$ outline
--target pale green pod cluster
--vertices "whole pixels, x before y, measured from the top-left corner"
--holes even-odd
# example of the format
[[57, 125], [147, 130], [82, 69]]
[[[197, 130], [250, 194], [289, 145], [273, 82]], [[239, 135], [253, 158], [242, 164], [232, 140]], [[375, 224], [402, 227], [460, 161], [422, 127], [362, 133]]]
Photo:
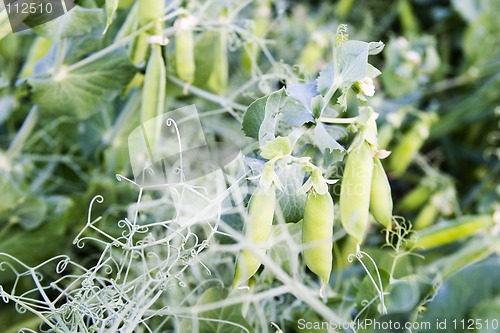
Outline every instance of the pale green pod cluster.
[[354, 148], [348, 155], [341, 186], [340, 199], [339, 203], [341, 222], [346, 232], [357, 240], [358, 244], [362, 243], [368, 223], [370, 202], [371, 187], [374, 165], [373, 153], [369, 143], [363, 139], [363, 142]]
[[333, 259], [332, 250], [333, 225], [334, 221], [334, 206], [332, 198], [328, 192], [324, 194], [319, 194], [314, 190], [309, 190], [305, 206], [302, 230], [302, 243], [304, 247], [303, 256], [307, 267], [321, 279], [323, 285], [327, 285], [332, 269], [332, 263]]
[[392, 201], [391, 188], [386, 173], [379, 158], [374, 157], [373, 175], [372, 176], [370, 200], [370, 207], [369, 209], [376, 221], [388, 229], [390, 229], [392, 224], [393, 200]]
[[[246, 241], [256, 250], [265, 255], [267, 244], [271, 234], [273, 220], [276, 201], [275, 192], [275, 187], [271, 186], [268, 190], [264, 190], [260, 189], [252, 195], [249, 206], [249, 219], [246, 225], [245, 234]], [[257, 271], [261, 265], [261, 260], [248, 249], [243, 249], [238, 256], [233, 283], [233, 289], [239, 286], [244, 282], [251, 278]]]

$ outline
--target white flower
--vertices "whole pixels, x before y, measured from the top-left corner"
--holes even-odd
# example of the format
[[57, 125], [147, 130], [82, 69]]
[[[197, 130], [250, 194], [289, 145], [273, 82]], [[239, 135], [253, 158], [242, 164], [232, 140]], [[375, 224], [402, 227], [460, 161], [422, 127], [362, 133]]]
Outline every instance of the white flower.
[[371, 96], [373, 96], [375, 92], [375, 88], [374, 83], [372, 78], [368, 77], [367, 77], [360, 81], [359, 80], [359, 85], [362, 92], [365, 96], [373, 97]]

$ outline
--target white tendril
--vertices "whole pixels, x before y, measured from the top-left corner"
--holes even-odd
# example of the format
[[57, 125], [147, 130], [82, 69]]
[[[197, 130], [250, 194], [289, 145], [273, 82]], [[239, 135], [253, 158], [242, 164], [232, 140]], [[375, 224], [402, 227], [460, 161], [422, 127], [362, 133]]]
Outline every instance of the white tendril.
[[175, 171], [176, 173], [180, 174], [180, 183], [185, 183], [185, 179], [183, 171], [183, 154], [182, 143], [179, 130], [177, 124], [174, 119], [170, 118], [169, 117], [166, 121], [166, 125], [170, 127], [171, 126], [173, 126], [175, 130], [177, 138], [179, 151], [179, 158], [180, 166]]

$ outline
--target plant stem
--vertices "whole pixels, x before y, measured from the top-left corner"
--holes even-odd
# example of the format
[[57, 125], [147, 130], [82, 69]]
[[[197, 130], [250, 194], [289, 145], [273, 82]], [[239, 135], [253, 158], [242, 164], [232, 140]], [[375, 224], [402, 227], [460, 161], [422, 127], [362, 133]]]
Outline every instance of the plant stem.
[[350, 124], [355, 123], [359, 119], [358, 117], [344, 118], [334, 118], [324, 117], [320, 117], [319, 120], [320, 121], [327, 124]]
[[339, 88], [339, 84], [337, 79], [334, 79], [334, 81], [332, 85], [327, 92], [324, 97], [324, 103], [323, 110], [327, 107], [332, 98], [334, 94], [337, 90]]
[[[289, 289], [287, 286], [280, 286], [262, 292], [250, 295], [246, 294], [230, 297], [223, 300], [210, 303], [186, 307], [173, 308], [169, 309], [167, 313], [164, 313], [164, 315], [172, 314], [176, 315], [181, 314], [186, 314], [199, 313], [226, 307], [233, 305], [237, 305], [247, 301], [251, 298], [251, 301], [256, 302], [275, 297], [282, 295], [291, 291]], [[151, 314], [152, 310], [145, 312], [146, 315]], [[157, 313], [155, 310], [153, 313]]]
[[247, 106], [237, 103], [231, 101], [202, 89], [188, 84], [187, 83], [172, 75], [168, 75], [168, 80], [169, 80], [178, 86], [184, 88], [188, 91], [204, 99], [211, 101], [220, 105], [226, 108], [231, 108], [243, 112], [247, 110]]
[[38, 108], [35, 106], [31, 108], [31, 109], [28, 115], [24, 121], [23, 124], [17, 133], [15, 137], [9, 146], [8, 151], [7, 149], [6, 155], [8, 159], [12, 159], [16, 157], [18, 153], [22, 150], [26, 141], [31, 134], [38, 120]]

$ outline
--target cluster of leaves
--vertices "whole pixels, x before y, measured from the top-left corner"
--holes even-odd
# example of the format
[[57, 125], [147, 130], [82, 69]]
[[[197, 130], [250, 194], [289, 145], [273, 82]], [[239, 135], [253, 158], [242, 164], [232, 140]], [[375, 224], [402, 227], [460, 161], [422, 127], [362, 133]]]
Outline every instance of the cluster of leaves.
[[[421, 140], [403, 172], [393, 170], [398, 161], [388, 160], [396, 214], [404, 216], [386, 237], [372, 228], [361, 255], [352, 258], [357, 243], [336, 226], [334, 237], [334, 272], [323, 303], [316, 298], [317, 282], [301, 262], [299, 246], [305, 195], [299, 191], [309, 174], [302, 166], [284, 161], [275, 171], [282, 188], [265, 264], [249, 291], [230, 290], [235, 254], [242, 245], [245, 192], [224, 190], [222, 196], [197, 203], [173, 200], [165, 188], [148, 192], [136, 183], [115, 180], [115, 174], [132, 175], [127, 136], [139, 125], [146, 64], [132, 57], [139, 37], [154, 24], [138, 26], [137, 1], [83, 0], [66, 15], [29, 31], [0, 37], [0, 228], [0, 252], [6, 253], [0, 276], [3, 300], [17, 302], [19, 312], [33, 311], [20, 317], [12, 304], [1, 305], [0, 326], [6, 333], [24, 327], [34, 330], [152, 332], [167, 330], [210, 332], [268, 332], [280, 328], [287, 332], [301, 332], [298, 320], [346, 322], [367, 319], [398, 322], [470, 318], [495, 319], [500, 291], [494, 283], [498, 276], [498, 240], [492, 227], [490, 238], [469, 237], [422, 253], [408, 245], [413, 225], [440, 225], [443, 219], [454, 221], [464, 215], [492, 215], [499, 210], [498, 93], [498, 1], [461, 0], [446, 2], [400, 0], [397, 6], [352, 0], [330, 2], [212, 1], [166, 2], [162, 37], [175, 41], [175, 19], [189, 12], [196, 19], [194, 52], [195, 74], [190, 85], [176, 77], [175, 42], [161, 47], [166, 63], [165, 111], [196, 102], [207, 138], [237, 144], [246, 155], [244, 168], [226, 170], [231, 184], [245, 185], [244, 177], [260, 174], [265, 161], [281, 154], [310, 159], [330, 178], [341, 178], [346, 152], [360, 123], [358, 108], [368, 100], [379, 114], [378, 148], [393, 150], [414, 132]], [[199, 211], [211, 205], [221, 207], [223, 201], [233, 208], [198, 220], [196, 227], [173, 223], [178, 212]], [[106, 204], [97, 206], [86, 221], [88, 205], [98, 193]], [[82, 249], [66, 242], [78, 235], [90, 238]], [[386, 40], [385, 51], [369, 60], [384, 73], [368, 63], [368, 56], [380, 52], [383, 44], [355, 40]], [[470, 285], [482, 285], [481, 292], [463, 295]], [[196, 184], [206, 189], [214, 186], [212, 178]], [[340, 184], [334, 184], [329, 190], [336, 200]], [[193, 193], [203, 192], [200, 188], [179, 184]], [[328, 124], [320, 118], [337, 119], [339, 124]], [[343, 119], [358, 119], [343, 127]], [[462, 269], [488, 257], [484, 263]], [[375, 94], [367, 89], [374, 80]], [[349, 24], [349, 37], [342, 22]]]

